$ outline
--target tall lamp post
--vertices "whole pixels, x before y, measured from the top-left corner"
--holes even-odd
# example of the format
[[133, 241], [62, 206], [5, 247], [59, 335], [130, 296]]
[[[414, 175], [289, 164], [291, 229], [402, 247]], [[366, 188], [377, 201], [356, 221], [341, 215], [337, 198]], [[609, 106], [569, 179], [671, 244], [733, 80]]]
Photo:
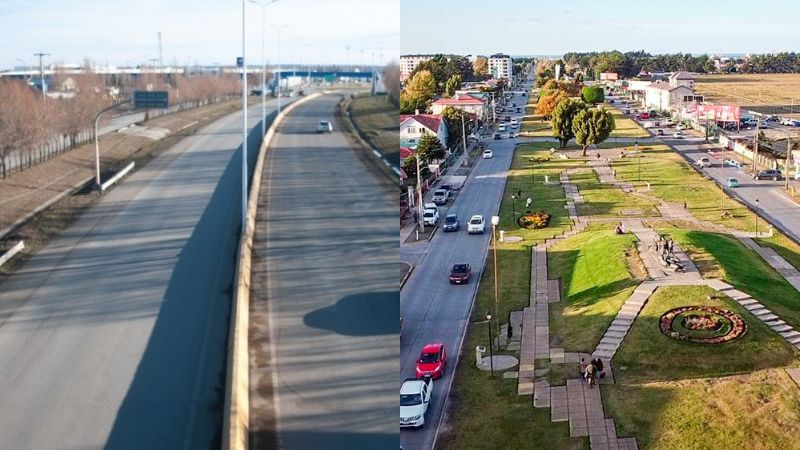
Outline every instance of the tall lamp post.
[[755, 212], [755, 237], [758, 238], [758, 220], [759, 204], [759, 200], [758, 197], [755, 201], [756, 205]]
[[491, 319], [492, 317], [489, 311], [487, 311], [486, 316], [486, 320], [488, 324], [489, 352], [490, 350], [490, 366], [491, 376], [494, 377], [493, 364], [493, 341], [491, 329]]
[[515, 203], [516, 197], [513, 193], [512, 196], [512, 216], [514, 221], [516, 221]]
[[500, 221], [500, 216], [492, 216], [491, 220], [492, 226], [493, 255], [494, 281], [495, 305], [495, 316], [499, 318], [499, 311], [498, 306], [499, 302], [498, 283], [498, 274], [497, 255], [497, 251], [496, 228]]
[[266, 94], [265, 90], [266, 84], [266, 67], [265, 44], [265, 32], [266, 28], [265, 17], [266, 6], [278, 2], [278, 0], [273, 0], [268, 2], [255, 0], [247, 0], [252, 3], [260, 5], [262, 8], [262, 63], [262, 81], [261, 85], [262, 99], [262, 109], [261, 132], [261, 137], [265, 136], [266, 108]]
[[282, 71], [281, 50], [281, 30], [282, 30], [288, 27], [288, 25], [283, 25], [279, 26], [272, 24], [270, 25], [277, 30], [278, 40], [277, 54], [278, 64], [277, 89], [277, 113], [280, 114], [281, 110], [281, 79]]

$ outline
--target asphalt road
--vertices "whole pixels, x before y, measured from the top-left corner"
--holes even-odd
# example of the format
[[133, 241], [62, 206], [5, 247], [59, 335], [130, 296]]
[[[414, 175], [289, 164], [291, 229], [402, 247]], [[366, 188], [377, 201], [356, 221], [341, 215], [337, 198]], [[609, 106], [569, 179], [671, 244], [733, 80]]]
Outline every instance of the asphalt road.
[[[775, 222], [793, 237], [796, 241], [800, 241], [800, 207], [783, 192], [784, 181], [760, 180], [754, 180], [751, 174], [744, 171], [752, 169], [749, 164], [744, 170], [729, 166], [723, 166], [721, 147], [717, 144], [712, 145], [719, 158], [713, 156], [699, 146], [705, 144], [705, 139], [691, 135], [684, 139], [664, 139], [664, 142], [670, 145], [679, 153], [685, 156], [693, 163], [697, 161], [702, 157], [710, 157], [713, 166], [702, 170], [725, 186], [728, 177], [734, 177], [739, 181], [740, 187], [726, 190], [732, 195], [755, 210], [757, 198], [759, 214], [766, 217]], [[726, 150], [724, 158], [729, 159], [734, 152]], [[797, 182], [792, 180], [791, 185], [800, 188]], [[766, 231], [766, 225], [762, 221], [763, 227], [758, 231]]]
[[[126, 179], [0, 286], [0, 449], [207, 449], [219, 446], [230, 295], [240, 218], [241, 140], [241, 112], [220, 119], [165, 152]], [[249, 109], [250, 127], [260, 129], [260, 106]], [[251, 149], [261, 140], [257, 132], [250, 135]]]
[[[276, 424], [281, 448], [294, 450], [311, 449], [386, 449], [398, 446], [398, 396], [396, 378], [399, 368], [399, 288], [397, 278], [397, 187], [358, 156], [365, 152], [354, 150], [333, 116], [340, 95], [324, 95], [299, 106], [288, 115], [271, 143], [264, 170], [254, 247], [250, 338], [251, 348], [251, 440], [256, 448], [270, 448]], [[318, 134], [314, 130], [319, 119], [333, 122], [334, 133]], [[277, 411], [277, 421], [267, 417]]]
[[[449, 394], [459, 349], [469, 318], [472, 302], [483, 267], [491, 237], [491, 216], [497, 214], [508, 170], [512, 160], [516, 139], [488, 140], [488, 146], [494, 153], [493, 159], [481, 159], [473, 169], [468, 180], [450, 207], [448, 213], [456, 213], [462, 222], [462, 229], [457, 232], [445, 233], [438, 229], [429, 243], [401, 245], [401, 260], [414, 263], [416, 267], [401, 292], [400, 305], [403, 318], [403, 334], [400, 347], [400, 381], [415, 377], [416, 361], [423, 346], [429, 343], [439, 342], [444, 343], [448, 352], [448, 361], [444, 377], [434, 381], [433, 399], [426, 416], [426, 425], [421, 429], [401, 429], [401, 443], [406, 450], [427, 450], [432, 448], [446, 398]], [[473, 275], [468, 285], [450, 285], [448, 277], [452, 265], [458, 263], [470, 263]], [[467, 235], [465, 221], [475, 214], [484, 215], [487, 225], [484, 235]], [[524, 105], [527, 98], [515, 94], [511, 102]], [[515, 118], [521, 115], [511, 114]]]

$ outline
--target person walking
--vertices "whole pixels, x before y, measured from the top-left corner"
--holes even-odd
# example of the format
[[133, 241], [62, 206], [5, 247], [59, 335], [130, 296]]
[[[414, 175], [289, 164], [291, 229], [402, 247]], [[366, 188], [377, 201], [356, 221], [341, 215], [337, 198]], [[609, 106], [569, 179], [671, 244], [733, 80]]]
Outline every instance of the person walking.
[[586, 368], [586, 378], [588, 382], [590, 389], [592, 389], [594, 384], [596, 383], [597, 369], [593, 364], [589, 364]]
[[602, 361], [599, 357], [595, 357], [591, 362], [591, 364], [595, 367], [597, 376], [599, 378], [604, 378], [605, 375], [603, 362]]

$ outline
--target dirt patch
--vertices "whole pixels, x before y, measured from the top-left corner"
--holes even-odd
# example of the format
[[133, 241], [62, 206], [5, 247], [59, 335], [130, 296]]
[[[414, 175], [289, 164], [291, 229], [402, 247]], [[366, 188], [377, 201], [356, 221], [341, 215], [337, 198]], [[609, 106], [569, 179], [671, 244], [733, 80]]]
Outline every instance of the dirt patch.
[[628, 269], [630, 274], [632, 278], [639, 280], [644, 280], [648, 278], [648, 274], [645, 266], [638, 252], [634, 250], [628, 250], [624, 252]]

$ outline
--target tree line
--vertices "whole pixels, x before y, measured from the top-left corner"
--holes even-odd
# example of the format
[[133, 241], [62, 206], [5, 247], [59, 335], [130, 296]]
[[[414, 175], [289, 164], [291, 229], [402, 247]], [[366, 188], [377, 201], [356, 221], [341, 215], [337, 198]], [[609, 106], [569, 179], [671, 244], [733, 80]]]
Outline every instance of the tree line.
[[222, 100], [240, 94], [241, 84], [236, 74], [206, 75], [158, 74], [150, 73], [134, 79], [126, 76], [105, 77], [98, 74], [67, 75], [56, 73], [52, 78], [50, 92], [64, 90], [67, 95], [56, 98], [44, 97], [41, 92], [22, 80], [10, 78], [0, 78], [0, 140], [0, 177], [6, 177], [12, 167], [16, 170], [23, 170], [60, 153], [77, 147], [80, 143], [93, 138], [94, 117], [101, 110], [119, 101], [124, 96], [115, 97], [109, 88], [116, 87], [126, 95], [137, 89], [170, 91], [170, 105], [184, 105], [194, 107]]

